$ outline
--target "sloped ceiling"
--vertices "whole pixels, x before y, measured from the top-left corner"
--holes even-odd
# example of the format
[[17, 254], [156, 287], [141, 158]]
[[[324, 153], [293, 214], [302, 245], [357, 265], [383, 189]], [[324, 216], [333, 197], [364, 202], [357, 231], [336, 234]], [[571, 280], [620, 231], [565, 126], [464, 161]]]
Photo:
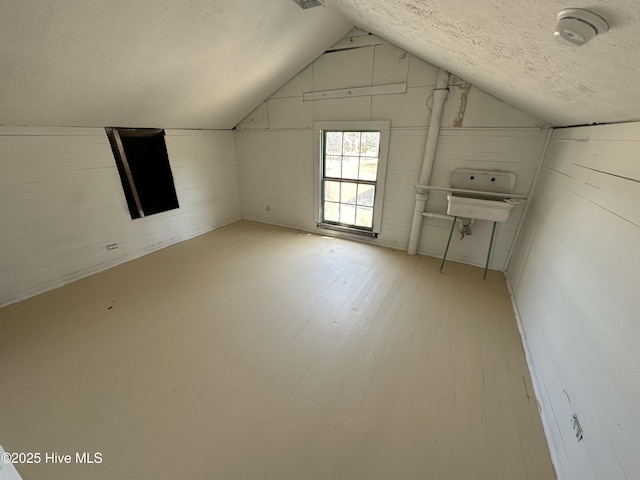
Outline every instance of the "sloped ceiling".
[[[327, 0], [324, 8], [301, 9], [290, 0], [1, 0], [0, 5], [0, 125], [119, 126], [232, 129], [250, 111], [355, 26], [378, 35], [429, 62], [441, 67], [554, 126], [640, 120], [640, 2], [633, 0], [604, 0], [580, 6], [554, 0]], [[608, 19], [611, 30], [580, 48], [562, 47], [552, 36], [556, 13], [566, 7], [586, 7]]]
[[[572, 125], [640, 120], [640, 2], [636, 0], [614, 0], [592, 1], [581, 4], [572, 1], [558, 0], [334, 0], [355, 25], [378, 35], [431, 63], [442, 67], [497, 97], [553, 125]], [[608, 20], [610, 30], [580, 48], [564, 47], [553, 39], [556, 15], [561, 9], [570, 7], [586, 8]]]
[[169, 127], [231, 129], [255, 107], [351, 29], [353, 25], [333, 6], [302, 10], [290, 0], [1, 0], [0, 5], [0, 125]]

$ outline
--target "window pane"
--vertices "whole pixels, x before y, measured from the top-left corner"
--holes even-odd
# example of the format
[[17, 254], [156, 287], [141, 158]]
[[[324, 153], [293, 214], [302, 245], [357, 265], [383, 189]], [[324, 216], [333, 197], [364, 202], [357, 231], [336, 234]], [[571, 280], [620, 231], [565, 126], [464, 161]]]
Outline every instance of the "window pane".
[[342, 164], [340, 156], [326, 156], [325, 165], [325, 176], [328, 177], [341, 178], [341, 164]]
[[355, 219], [356, 207], [353, 205], [340, 204], [340, 223], [355, 225]]
[[373, 207], [374, 202], [374, 198], [375, 188], [373, 185], [364, 184], [360, 184], [358, 187], [357, 204], [363, 206]]
[[357, 212], [355, 225], [363, 227], [372, 227], [373, 215], [373, 208], [369, 207], [365, 207], [357, 206]]
[[337, 223], [348, 226], [372, 229], [373, 225], [373, 212], [376, 190], [377, 173], [379, 161], [381, 132], [343, 131], [324, 131], [324, 148], [322, 189], [323, 221], [330, 223]]
[[355, 204], [357, 195], [357, 184], [344, 182], [341, 185], [341, 200], [340, 198], [341, 203]]
[[379, 157], [379, 152], [380, 132], [362, 132], [361, 141], [361, 155], [371, 157]]
[[325, 221], [339, 222], [340, 217], [339, 212], [339, 204], [331, 202], [324, 202], [324, 211], [323, 216]]
[[343, 139], [343, 155], [360, 156], [360, 142], [361, 132], [344, 132]]
[[342, 144], [343, 132], [325, 132], [325, 137], [326, 141], [325, 146], [326, 151], [325, 152], [326, 155], [342, 155]]
[[324, 181], [324, 201], [331, 201], [340, 202], [340, 182], [328, 181]]
[[377, 179], [377, 175], [378, 157], [360, 157], [359, 179], [363, 180], [374, 181]]
[[358, 179], [358, 175], [359, 159], [358, 157], [343, 157], [342, 164], [342, 173], [341, 178], [354, 179]]

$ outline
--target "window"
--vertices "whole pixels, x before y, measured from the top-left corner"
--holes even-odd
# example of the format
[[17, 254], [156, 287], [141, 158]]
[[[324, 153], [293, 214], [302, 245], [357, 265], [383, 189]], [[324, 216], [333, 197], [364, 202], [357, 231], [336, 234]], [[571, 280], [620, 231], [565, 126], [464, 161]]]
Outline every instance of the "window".
[[379, 233], [382, 204], [382, 192], [384, 185], [384, 176], [386, 168], [386, 154], [389, 130], [389, 122], [359, 122], [347, 125], [345, 121], [334, 125], [324, 123], [318, 127], [320, 140], [319, 197], [319, 227], [335, 228], [352, 232], [373, 235]]
[[107, 128], [106, 131], [110, 141], [120, 176], [131, 217], [134, 219], [174, 209], [179, 207], [168, 156], [164, 139], [164, 130], [152, 129], [141, 129]]

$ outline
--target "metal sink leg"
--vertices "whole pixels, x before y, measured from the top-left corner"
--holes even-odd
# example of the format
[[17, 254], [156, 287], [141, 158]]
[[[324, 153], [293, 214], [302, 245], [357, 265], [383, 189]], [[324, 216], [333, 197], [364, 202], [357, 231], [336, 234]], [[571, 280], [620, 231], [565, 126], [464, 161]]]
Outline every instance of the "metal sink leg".
[[452, 223], [450, 232], [446, 246], [442, 260], [440, 267], [440, 271], [441, 273], [445, 263], [445, 262], [448, 250], [452, 236], [456, 223], [458, 217], [454, 217]]
[[483, 282], [487, 281], [486, 280], [487, 272], [489, 264], [492, 248], [494, 238], [497, 222], [493, 222], [493, 225], [490, 239], [488, 251], [485, 265], [483, 275]]

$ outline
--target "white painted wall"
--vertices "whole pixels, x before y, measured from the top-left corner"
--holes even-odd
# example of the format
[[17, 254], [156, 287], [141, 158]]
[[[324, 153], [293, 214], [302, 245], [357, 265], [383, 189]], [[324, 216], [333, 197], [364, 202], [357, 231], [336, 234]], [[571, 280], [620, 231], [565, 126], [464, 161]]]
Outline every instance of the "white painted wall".
[[[234, 145], [231, 131], [166, 130], [166, 143], [180, 205], [179, 209], [135, 220], [131, 220], [110, 145], [103, 128], [85, 128], [0, 127], [0, 193], [1, 217], [0, 240], [0, 306], [24, 298], [137, 257], [241, 218]], [[117, 243], [119, 249], [107, 251], [106, 244]]]
[[[406, 250], [414, 202], [414, 185], [418, 182], [424, 150], [437, 68], [383, 41], [380, 45], [325, 53], [258, 107], [236, 127], [235, 138], [244, 218], [316, 231], [313, 195], [313, 174], [317, 155], [314, 151], [313, 121], [368, 120], [391, 120], [391, 131], [381, 233], [375, 243]], [[445, 105], [444, 122], [434, 167], [432, 184], [447, 187], [454, 168], [466, 167], [514, 171], [518, 177], [515, 193], [528, 194], [548, 131], [542, 122], [453, 76]], [[452, 242], [448, 258], [484, 266], [491, 224], [478, 221], [472, 236], [461, 241], [458, 235]], [[407, 83], [407, 93], [311, 101], [303, 101], [303, 92], [383, 85], [394, 83]], [[450, 221], [425, 218], [419, 252], [438, 256], [442, 255], [450, 227]], [[499, 225], [491, 267], [504, 269], [522, 210], [520, 206], [515, 209], [509, 221]], [[446, 195], [433, 193], [426, 209], [439, 213], [446, 213]], [[355, 29], [350, 35], [356, 38], [367, 34]]]
[[[560, 480], [630, 480], [640, 477], [640, 291], [640, 122], [555, 130], [508, 273], [530, 354], [531, 371], [538, 385], [543, 417]], [[570, 420], [576, 412], [584, 430], [584, 439], [579, 443], [574, 436]]]

